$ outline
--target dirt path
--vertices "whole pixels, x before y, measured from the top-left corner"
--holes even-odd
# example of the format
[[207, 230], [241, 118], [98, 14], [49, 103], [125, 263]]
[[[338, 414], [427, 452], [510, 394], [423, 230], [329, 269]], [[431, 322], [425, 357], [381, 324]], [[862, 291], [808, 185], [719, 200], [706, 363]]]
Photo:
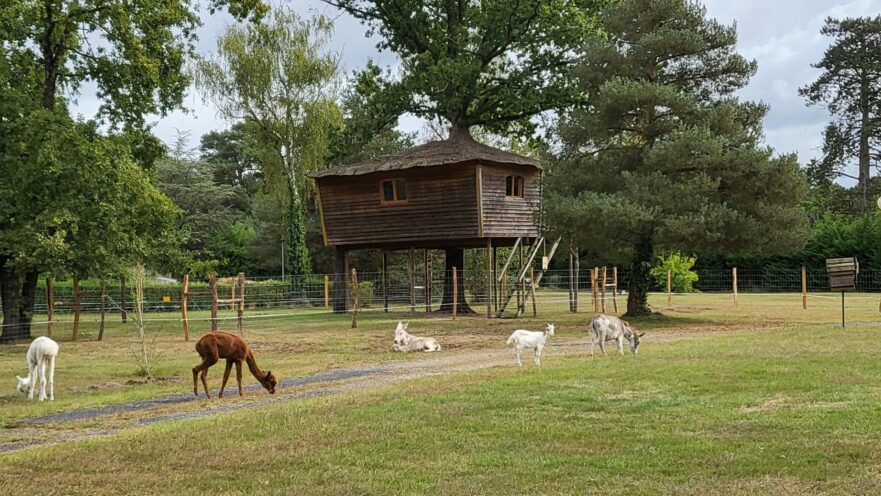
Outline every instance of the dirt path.
[[[510, 348], [474, 352], [427, 355], [423, 358], [372, 365], [357, 366], [283, 380], [278, 395], [259, 394], [249, 395], [242, 399], [238, 398], [234, 388], [226, 388], [229, 399], [205, 401], [204, 396], [197, 398], [191, 393], [158, 397], [153, 399], [61, 412], [19, 420], [12, 428], [4, 430], [0, 439], [0, 455], [28, 448], [111, 435], [140, 426], [169, 421], [194, 419], [273, 404], [289, 402], [389, 385], [425, 376], [453, 374], [504, 365], [513, 366]], [[585, 352], [588, 341], [583, 339], [553, 343], [546, 353], [546, 360], [561, 355], [568, 355]], [[652, 342], [672, 341], [690, 338], [684, 334], [653, 333]], [[105, 419], [114, 420], [106, 427], [93, 427]], [[251, 392], [262, 390], [257, 384], [244, 388]], [[68, 428], [65, 424], [91, 423], [87, 426]], [[529, 354], [524, 366], [533, 366]]]

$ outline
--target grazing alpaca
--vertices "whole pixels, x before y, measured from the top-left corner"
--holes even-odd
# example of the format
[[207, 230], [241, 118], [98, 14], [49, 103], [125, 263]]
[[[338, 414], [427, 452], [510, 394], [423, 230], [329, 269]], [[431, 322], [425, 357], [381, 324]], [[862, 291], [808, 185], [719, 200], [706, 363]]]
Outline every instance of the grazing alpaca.
[[395, 336], [393, 350], [402, 352], [415, 351], [424, 351], [429, 352], [440, 351], [441, 347], [435, 339], [431, 338], [426, 338], [414, 336], [407, 333], [408, 323], [399, 322], [395, 330]]
[[46, 389], [47, 382], [46, 373], [46, 366], [50, 367], [48, 380], [49, 388], [48, 400], [54, 400], [54, 374], [55, 362], [59, 349], [59, 344], [47, 337], [41, 336], [32, 341], [27, 352], [26, 359], [29, 371], [27, 378], [16, 377], [18, 381], [17, 389], [20, 393], [28, 395], [28, 400], [33, 399], [34, 391], [37, 381], [40, 380], [40, 389], [39, 401], [43, 401], [47, 398]]
[[247, 362], [250, 371], [266, 390], [274, 394], [278, 379], [270, 371], [262, 372], [258, 366], [250, 349], [245, 341], [234, 335], [222, 332], [211, 332], [201, 337], [194, 347], [202, 359], [202, 363], [193, 368], [194, 393], [198, 396], [198, 382], [197, 377], [201, 371], [201, 380], [208, 398], [211, 398], [207, 382], [207, 370], [222, 358], [226, 359], [226, 367], [218, 397], [223, 397], [224, 390], [230, 375], [232, 364], [236, 366], [239, 395], [243, 397], [242, 384], [242, 361]]
[[540, 366], [541, 355], [549, 337], [554, 336], [555, 326], [549, 323], [544, 332], [521, 330], [514, 331], [507, 341], [507, 345], [515, 344], [514, 352], [516, 365], [522, 367], [520, 356], [523, 349], [534, 348], [535, 350], [534, 362], [536, 366]]
[[605, 341], [616, 341], [619, 354], [624, 355], [623, 344], [625, 338], [629, 343], [633, 353], [637, 355], [640, 344], [640, 339], [645, 333], [639, 334], [631, 327], [629, 323], [615, 316], [597, 315], [591, 319], [589, 326], [589, 332], [591, 332], [591, 337], [590, 356], [594, 356], [594, 347], [597, 342], [605, 356], [607, 354], [605, 348]]

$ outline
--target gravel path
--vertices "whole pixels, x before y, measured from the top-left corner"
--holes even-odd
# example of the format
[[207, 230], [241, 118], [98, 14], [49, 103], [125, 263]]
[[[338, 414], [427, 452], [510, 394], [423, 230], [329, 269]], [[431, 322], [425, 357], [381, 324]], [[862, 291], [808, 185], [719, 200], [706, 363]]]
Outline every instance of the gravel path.
[[[503, 365], [512, 366], [514, 362], [509, 348], [473, 352], [446, 354], [429, 354], [417, 360], [398, 361], [375, 365], [358, 366], [287, 379], [280, 382], [282, 387], [278, 395], [254, 395], [250, 401], [231, 401], [215, 398], [206, 402], [204, 396], [196, 397], [192, 393], [163, 396], [152, 399], [69, 411], [22, 419], [5, 432], [13, 435], [18, 439], [0, 443], [0, 454], [18, 451], [22, 449], [84, 439], [89, 439], [111, 435], [129, 429], [161, 422], [202, 418], [223, 413], [300, 400], [389, 385], [425, 376], [453, 374]], [[93, 420], [122, 413], [138, 413], [132, 421], [122, 428], [85, 428], [63, 429], [53, 428], [53, 424], [85, 420]], [[584, 339], [552, 343], [544, 359], [553, 361], [553, 356], [585, 353], [588, 341]], [[193, 405], [206, 404], [205, 408], [175, 412], [156, 412], [157, 409], [189, 404]], [[652, 342], [687, 339], [687, 335], [653, 333]], [[263, 390], [258, 384], [244, 388], [248, 391]], [[226, 393], [235, 397], [237, 390], [233, 387], [225, 389]], [[532, 366], [531, 360], [525, 361], [528, 368]]]

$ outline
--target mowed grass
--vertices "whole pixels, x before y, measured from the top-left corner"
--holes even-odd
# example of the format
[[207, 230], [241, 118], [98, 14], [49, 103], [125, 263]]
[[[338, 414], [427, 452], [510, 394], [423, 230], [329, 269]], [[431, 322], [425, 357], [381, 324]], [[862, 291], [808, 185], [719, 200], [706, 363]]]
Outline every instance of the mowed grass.
[[192, 421], [161, 424], [102, 439], [25, 451], [0, 458], [0, 483], [9, 493], [102, 494], [667, 494], [878, 494], [881, 490], [881, 351], [876, 326], [862, 325], [843, 330], [830, 326], [794, 325], [776, 329], [701, 333], [681, 340], [645, 342], [638, 356], [610, 357], [560, 356], [548, 351], [542, 369], [501, 367], [457, 375], [419, 379], [395, 387], [272, 406]]
[[[531, 317], [531, 307], [521, 319], [458, 318], [401, 313], [384, 314], [377, 306], [362, 311], [358, 317], [359, 328], [352, 330], [350, 315], [333, 315], [320, 310], [247, 310], [244, 335], [253, 348], [261, 367], [287, 378], [360, 364], [419, 358], [413, 354], [404, 355], [391, 352], [392, 331], [397, 320], [411, 320], [411, 332], [440, 338], [445, 354], [504, 347], [504, 341], [514, 328], [541, 329], [547, 321], [557, 324], [557, 341], [586, 337], [585, 324], [593, 314], [589, 292], [580, 294], [580, 314], [568, 313], [567, 293], [560, 291], [540, 291], [537, 319]], [[209, 329], [208, 312], [191, 312], [190, 342], [183, 342], [181, 326], [176, 313], [149, 313], [147, 319], [149, 346], [156, 379], [147, 382], [138, 370], [139, 341], [134, 323], [120, 324], [118, 314], [108, 314], [104, 341], [97, 341], [97, 314], [83, 314], [79, 342], [71, 342], [71, 315], [58, 315], [53, 337], [62, 344], [56, 371], [56, 400], [52, 402], [28, 402], [15, 392], [15, 375], [27, 375], [24, 359], [28, 342], [0, 346], [0, 393], [0, 429], [22, 418], [73, 409], [111, 404], [191, 391], [191, 368], [200, 361], [194, 350], [194, 341]], [[674, 295], [672, 305], [668, 305], [664, 294], [651, 294], [650, 302], [662, 315], [633, 322], [642, 330], [691, 333], [824, 324], [834, 325], [840, 321], [838, 295], [811, 294], [807, 311], [801, 308], [801, 294], [761, 295], [741, 294], [736, 308], [731, 295], [709, 294]], [[848, 296], [848, 321], [855, 327], [874, 326], [880, 319], [877, 295], [857, 294]], [[236, 332], [233, 312], [222, 311], [221, 330]], [[213, 367], [208, 377], [213, 388], [219, 387], [223, 364]], [[45, 334], [45, 326], [35, 325], [33, 335]], [[619, 311], [624, 311], [626, 296], [619, 296]], [[256, 382], [246, 371], [245, 382], [252, 385]], [[612, 302], [608, 300], [606, 311], [612, 313]], [[483, 308], [475, 306], [481, 316]]]

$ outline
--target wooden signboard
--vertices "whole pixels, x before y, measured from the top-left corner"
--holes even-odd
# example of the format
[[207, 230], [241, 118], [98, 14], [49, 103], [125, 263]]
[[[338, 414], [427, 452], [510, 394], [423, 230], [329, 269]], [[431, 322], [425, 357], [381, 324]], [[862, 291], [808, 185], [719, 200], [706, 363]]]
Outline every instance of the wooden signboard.
[[826, 259], [827, 272], [829, 279], [831, 291], [854, 291], [856, 286], [856, 279], [859, 269], [858, 263], [856, 257], [848, 257], [844, 258]]

